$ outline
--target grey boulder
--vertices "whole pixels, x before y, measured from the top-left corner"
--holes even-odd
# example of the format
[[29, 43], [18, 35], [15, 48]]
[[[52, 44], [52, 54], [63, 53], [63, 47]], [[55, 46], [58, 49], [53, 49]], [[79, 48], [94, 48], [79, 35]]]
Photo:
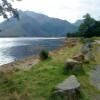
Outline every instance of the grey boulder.
[[53, 96], [53, 99], [51, 100], [80, 100], [80, 84], [76, 77], [76, 76], [73, 75], [71, 76], [65, 80], [61, 83], [56, 86]]

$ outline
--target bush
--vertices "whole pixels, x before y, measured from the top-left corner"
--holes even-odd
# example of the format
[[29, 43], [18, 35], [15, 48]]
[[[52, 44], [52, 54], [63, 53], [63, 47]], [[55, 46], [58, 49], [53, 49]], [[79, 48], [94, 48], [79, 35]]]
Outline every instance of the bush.
[[40, 53], [40, 59], [43, 60], [44, 60], [48, 59], [49, 55], [48, 51], [44, 50], [43, 49]]

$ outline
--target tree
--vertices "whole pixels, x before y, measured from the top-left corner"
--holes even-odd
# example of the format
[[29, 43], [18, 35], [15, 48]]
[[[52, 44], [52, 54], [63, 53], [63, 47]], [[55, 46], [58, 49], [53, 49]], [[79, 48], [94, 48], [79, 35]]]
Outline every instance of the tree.
[[82, 24], [80, 25], [79, 30], [80, 34], [83, 36], [84, 36], [86, 32], [89, 28], [90, 27], [95, 24], [96, 20], [95, 22], [95, 18], [94, 20], [89, 14], [85, 14], [87, 15], [83, 16], [84, 20]]
[[68, 33], [67, 36], [70, 37], [84, 37], [89, 38], [95, 36], [100, 36], [100, 21], [97, 21], [94, 19], [88, 14], [84, 15], [86, 16], [83, 16], [84, 19], [82, 24], [79, 26], [79, 30], [77, 32], [73, 33]]
[[96, 36], [100, 36], [100, 21], [96, 21], [93, 25], [90, 26], [86, 32], [85, 31], [84, 37], [91, 37]]
[[2, 17], [8, 19], [8, 16], [9, 14], [14, 17], [18, 19], [19, 21], [19, 15], [17, 9], [14, 9], [10, 3], [6, 0], [0, 0], [1, 1], [0, 4], [0, 16], [4, 16]]

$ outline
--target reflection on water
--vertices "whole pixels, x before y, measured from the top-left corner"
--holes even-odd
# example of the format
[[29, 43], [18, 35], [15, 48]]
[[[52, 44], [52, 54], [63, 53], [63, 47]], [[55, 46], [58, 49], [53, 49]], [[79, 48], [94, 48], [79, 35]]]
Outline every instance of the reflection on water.
[[22, 59], [29, 56], [34, 55], [40, 54], [38, 53], [43, 49], [49, 50], [53, 50], [61, 46], [62, 46], [62, 45], [64, 42], [64, 38], [0, 38], [0, 65], [6, 64], [13, 61], [20, 59]]

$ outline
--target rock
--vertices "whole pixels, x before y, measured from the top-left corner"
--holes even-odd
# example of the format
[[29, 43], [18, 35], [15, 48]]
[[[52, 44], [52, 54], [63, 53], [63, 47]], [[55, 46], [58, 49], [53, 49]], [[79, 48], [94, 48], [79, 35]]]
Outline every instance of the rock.
[[81, 52], [86, 55], [87, 54], [92, 51], [93, 45], [93, 43], [89, 42], [85, 44], [84, 45], [81, 49]]
[[84, 61], [89, 63], [89, 61], [92, 61], [90, 60], [95, 61], [95, 55], [93, 53], [93, 43], [89, 43], [91, 42], [84, 44], [84, 45], [81, 49], [82, 54], [85, 55], [85, 60]]
[[74, 60], [83, 62], [85, 59], [85, 58], [84, 54], [80, 54], [75, 56], [71, 59], [75, 59]]
[[71, 48], [77, 45], [78, 41], [78, 40], [74, 38], [70, 38], [68, 39], [67, 40], [67, 47], [70, 48]]
[[56, 89], [60, 91], [67, 91], [75, 89], [80, 88], [80, 84], [77, 79], [75, 75], [73, 75], [71, 76], [61, 83], [57, 85]]
[[79, 71], [83, 69], [82, 67], [82, 63], [78, 61], [72, 59], [68, 59], [65, 63], [64, 71], [68, 72], [69, 71], [70, 71], [74, 72]]
[[71, 76], [61, 83], [57, 85], [55, 89], [54, 96], [52, 97], [56, 98], [53, 100], [80, 100], [80, 84], [77, 79], [73, 74], [72, 76]]
[[86, 55], [90, 50], [88, 44], [86, 44], [81, 48], [81, 52]]
[[68, 48], [72, 48], [72, 47], [76, 46], [76, 43], [71, 42], [67, 42], [67, 46]]
[[88, 53], [86, 56], [88, 60], [95, 61], [95, 54], [91, 51], [89, 52]]

